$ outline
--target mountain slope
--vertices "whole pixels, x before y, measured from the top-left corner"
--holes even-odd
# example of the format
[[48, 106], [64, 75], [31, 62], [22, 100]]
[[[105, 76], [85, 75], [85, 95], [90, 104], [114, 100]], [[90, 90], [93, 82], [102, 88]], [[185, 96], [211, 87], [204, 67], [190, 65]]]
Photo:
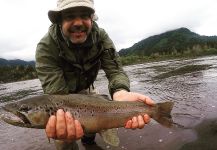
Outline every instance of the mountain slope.
[[132, 47], [120, 50], [119, 53], [121, 56], [132, 55], [144, 55], [149, 56], [153, 54], [165, 54], [178, 53], [182, 53], [187, 50], [201, 49], [208, 48], [217, 48], [217, 36], [201, 36], [198, 34], [190, 31], [189, 29], [185, 28], [181, 28], [174, 30], [170, 31], [157, 35], [155, 35], [140, 41], [139, 42], [134, 44]]
[[33, 61], [26, 61], [18, 59], [12, 60], [8, 60], [1, 58], [0, 59], [0, 66], [10, 66], [25, 65], [30, 65], [34, 66], [35, 64], [35, 62]]

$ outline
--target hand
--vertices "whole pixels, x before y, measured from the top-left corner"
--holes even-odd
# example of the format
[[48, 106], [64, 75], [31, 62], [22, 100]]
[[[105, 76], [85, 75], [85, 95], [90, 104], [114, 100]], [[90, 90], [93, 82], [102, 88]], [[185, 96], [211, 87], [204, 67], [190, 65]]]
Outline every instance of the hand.
[[[141, 101], [149, 105], [154, 105], [154, 101], [148, 97], [144, 95], [138, 93], [130, 92], [123, 90], [122, 90], [115, 92], [113, 95], [113, 99], [117, 101]], [[145, 125], [146, 124], [150, 122], [150, 115], [149, 117], [146, 113], [146, 115], [142, 116], [141, 115], [133, 117], [133, 118], [126, 123], [125, 128], [132, 129], [140, 128], [138, 129], [140, 129], [144, 127]]]
[[46, 128], [45, 130], [48, 138], [51, 138], [61, 140], [68, 142], [69, 142], [80, 139], [84, 134], [82, 127], [79, 121], [74, 119], [71, 114], [70, 112], [65, 112], [61, 109], [58, 109], [55, 117], [55, 115], [50, 116], [50, 117], [46, 126]]

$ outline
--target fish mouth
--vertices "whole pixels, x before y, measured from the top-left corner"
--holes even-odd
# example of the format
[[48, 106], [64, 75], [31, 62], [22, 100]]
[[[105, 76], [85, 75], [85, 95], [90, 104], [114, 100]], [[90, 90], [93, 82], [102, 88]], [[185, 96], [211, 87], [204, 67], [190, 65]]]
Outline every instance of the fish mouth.
[[4, 110], [10, 114], [4, 115], [2, 115], [1, 118], [3, 121], [7, 123], [15, 126], [24, 127], [30, 128], [31, 127], [31, 123], [29, 119], [26, 116], [26, 115], [18, 111], [10, 109], [6, 107], [3, 107]]

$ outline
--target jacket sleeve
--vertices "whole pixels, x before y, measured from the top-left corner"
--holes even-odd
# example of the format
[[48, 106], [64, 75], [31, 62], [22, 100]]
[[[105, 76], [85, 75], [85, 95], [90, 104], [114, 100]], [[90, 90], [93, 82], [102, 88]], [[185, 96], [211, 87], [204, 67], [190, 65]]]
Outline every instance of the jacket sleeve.
[[65, 81], [63, 72], [60, 65], [61, 64], [57, 58], [58, 58], [58, 51], [57, 46], [53, 39], [51, 38], [49, 34], [46, 34], [38, 44], [36, 50], [36, 69], [38, 76], [38, 77], [41, 82], [44, 93], [49, 94], [65, 94], [69, 93], [69, 91]]
[[101, 64], [102, 68], [105, 72], [109, 82], [109, 91], [111, 96], [113, 96], [114, 92], [121, 89], [126, 89], [124, 90], [130, 91], [130, 84], [128, 76], [127, 76], [122, 67], [121, 63], [120, 58], [111, 39], [109, 37], [107, 33], [102, 29], [100, 31], [101, 42], [102, 40], [103, 51], [101, 59]]

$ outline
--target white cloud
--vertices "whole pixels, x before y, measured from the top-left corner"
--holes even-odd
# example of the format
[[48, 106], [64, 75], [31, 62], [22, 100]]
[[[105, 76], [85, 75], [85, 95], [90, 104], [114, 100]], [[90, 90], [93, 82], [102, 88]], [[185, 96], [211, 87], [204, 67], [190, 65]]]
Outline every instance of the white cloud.
[[[217, 29], [216, 31], [217, 21], [216, 17], [217, 15], [217, 0], [140, 0], [134, 0], [136, 1], [128, 0], [95, 0], [96, 13], [99, 17], [98, 25], [106, 30], [114, 42], [118, 50], [131, 46], [140, 40], [156, 34], [159, 34], [168, 30], [175, 29], [181, 27], [186, 27], [193, 31], [203, 35], [217, 35]], [[48, 10], [52, 9], [56, 7], [56, 0], [51, 0], [47, 1], [43, 0], [21, 0], [17, 1], [13, 0], [0, 1], [0, 16], [1, 20], [0, 31], [0, 56], [9, 59], [17, 58], [21, 59], [30, 60], [34, 60], [35, 48], [38, 42], [47, 31], [50, 24], [47, 14]]]

